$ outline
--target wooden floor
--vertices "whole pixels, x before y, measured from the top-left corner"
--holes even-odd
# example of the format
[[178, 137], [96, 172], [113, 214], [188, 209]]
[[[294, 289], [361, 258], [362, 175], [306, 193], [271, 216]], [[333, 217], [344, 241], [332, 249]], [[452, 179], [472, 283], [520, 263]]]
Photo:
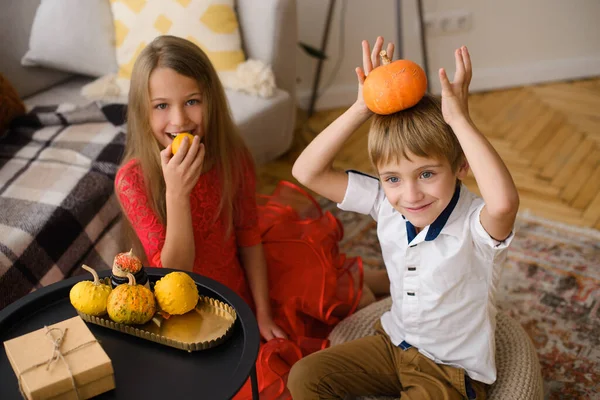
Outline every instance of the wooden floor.
[[[494, 146], [508, 166], [520, 193], [521, 211], [529, 210], [534, 215], [575, 225], [600, 229], [600, 78], [570, 82], [549, 84], [474, 94], [470, 97], [470, 107], [472, 118]], [[291, 175], [293, 162], [307, 144], [324, 128], [345, 110], [345, 108], [317, 112], [308, 121], [303, 110], [298, 111], [297, 126], [293, 145], [290, 151], [278, 159], [259, 167], [259, 191], [269, 193], [280, 179], [296, 182]], [[365, 123], [354, 135], [336, 159], [335, 165], [343, 169], [351, 168], [373, 173], [367, 155], [367, 135], [369, 123]], [[470, 189], [478, 192], [472, 174], [465, 182]]]

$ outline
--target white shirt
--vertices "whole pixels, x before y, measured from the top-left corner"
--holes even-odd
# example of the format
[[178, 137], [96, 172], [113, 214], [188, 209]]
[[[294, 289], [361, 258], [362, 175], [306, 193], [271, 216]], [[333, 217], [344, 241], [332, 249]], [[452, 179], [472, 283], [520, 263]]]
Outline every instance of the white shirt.
[[457, 189], [451, 202], [435, 221], [415, 236], [415, 229], [388, 201], [378, 179], [356, 172], [348, 171], [349, 182], [343, 201], [337, 206], [341, 209], [371, 215], [377, 222], [377, 231], [384, 260], [391, 284], [392, 308], [381, 317], [382, 326], [397, 347], [403, 340], [418, 348], [420, 352], [437, 363], [463, 368], [471, 378], [489, 385], [496, 380], [495, 347], [496, 306], [495, 297], [502, 265], [506, 258], [507, 248], [514, 236], [513, 232], [504, 242], [499, 242], [490, 237], [481, 224], [479, 216], [484, 204], [483, 199], [470, 192], [464, 185]]

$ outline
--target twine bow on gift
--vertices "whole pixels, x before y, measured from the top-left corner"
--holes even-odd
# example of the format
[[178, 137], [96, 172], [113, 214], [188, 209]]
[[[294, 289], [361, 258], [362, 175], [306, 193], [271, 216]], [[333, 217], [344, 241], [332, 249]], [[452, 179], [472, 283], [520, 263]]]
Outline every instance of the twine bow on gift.
[[[60, 359], [63, 361], [66, 367], [77, 398], [79, 400], [80, 397], [73, 373], [69, 365], [64, 357], [65, 356], [70, 353], [81, 348], [97, 342], [96, 338], [73, 348], [63, 353], [61, 350], [63, 340], [67, 333], [68, 329], [63, 330], [55, 327], [51, 328], [44, 326], [46, 330], [46, 336], [53, 344], [52, 356], [47, 360], [31, 366], [23, 371], [19, 375], [19, 388], [24, 398], [27, 398], [23, 390], [21, 382], [21, 377], [28, 372], [46, 364], [46, 370], [49, 370], [52, 364]], [[55, 338], [52, 334], [53, 331], [58, 331], [59, 335]]]

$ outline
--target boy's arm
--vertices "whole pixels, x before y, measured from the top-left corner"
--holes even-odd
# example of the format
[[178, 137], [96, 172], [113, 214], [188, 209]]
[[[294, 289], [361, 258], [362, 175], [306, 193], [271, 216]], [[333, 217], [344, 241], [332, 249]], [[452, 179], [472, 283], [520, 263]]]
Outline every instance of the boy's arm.
[[472, 170], [485, 203], [480, 215], [481, 224], [491, 237], [499, 241], [506, 239], [512, 231], [519, 205], [519, 198], [518, 193], [508, 169], [492, 146], [479, 131], [471, 121], [463, 121], [452, 126], [459, 140]]
[[[343, 145], [350, 137], [372, 114], [365, 104], [363, 99], [362, 88], [366, 74], [379, 65], [379, 55], [384, 41], [382, 37], [378, 37], [371, 54], [367, 40], [362, 42], [363, 65], [364, 70], [360, 68], [356, 68], [359, 85], [357, 101], [313, 140], [300, 155], [294, 164], [292, 171], [293, 176], [303, 185], [334, 202], [339, 203], [343, 201], [348, 185], [348, 178], [347, 174], [334, 168], [333, 162]], [[394, 46], [390, 42], [386, 52], [392, 57]]]
[[512, 231], [519, 205], [519, 198], [518, 193], [509, 171], [499, 155], [492, 146], [471, 121], [468, 110], [468, 88], [472, 74], [471, 61], [467, 48], [463, 46], [455, 51], [456, 70], [454, 81], [450, 83], [444, 69], [440, 69], [439, 75], [442, 86], [442, 110], [445, 121], [449, 124], [456, 135], [472, 170], [485, 203], [480, 215], [481, 224], [492, 238], [501, 241], [507, 238]]

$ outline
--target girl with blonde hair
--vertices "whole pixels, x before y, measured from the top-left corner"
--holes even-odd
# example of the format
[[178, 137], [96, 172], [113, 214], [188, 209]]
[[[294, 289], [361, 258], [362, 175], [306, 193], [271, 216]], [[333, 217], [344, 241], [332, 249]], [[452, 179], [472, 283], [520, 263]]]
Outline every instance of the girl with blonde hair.
[[[318, 205], [306, 192], [287, 182], [281, 183], [272, 196], [260, 196], [257, 205], [255, 169], [252, 158], [232, 120], [224, 91], [217, 74], [206, 54], [189, 40], [171, 36], [160, 36], [143, 49], [133, 67], [128, 107], [126, 148], [122, 166], [116, 176], [115, 189], [125, 215], [142, 248], [149, 266], [171, 268], [201, 274], [228, 286], [243, 298], [255, 312], [263, 341], [257, 362], [259, 389], [266, 398], [289, 399], [283, 377], [296, 360], [328, 345], [326, 338], [335, 323], [355, 310], [361, 298], [362, 280], [362, 264], [359, 258], [348, 258], [339, 252], [338, 243], [342, 236], [341, 224], [329, 213], [323, 213]], [[185, 139], [173, 155], [173, 138], [183, 132], [193, 135], [193, 140]], [[250, 398], [250, 390], [248, 382], [236, 398]]]

